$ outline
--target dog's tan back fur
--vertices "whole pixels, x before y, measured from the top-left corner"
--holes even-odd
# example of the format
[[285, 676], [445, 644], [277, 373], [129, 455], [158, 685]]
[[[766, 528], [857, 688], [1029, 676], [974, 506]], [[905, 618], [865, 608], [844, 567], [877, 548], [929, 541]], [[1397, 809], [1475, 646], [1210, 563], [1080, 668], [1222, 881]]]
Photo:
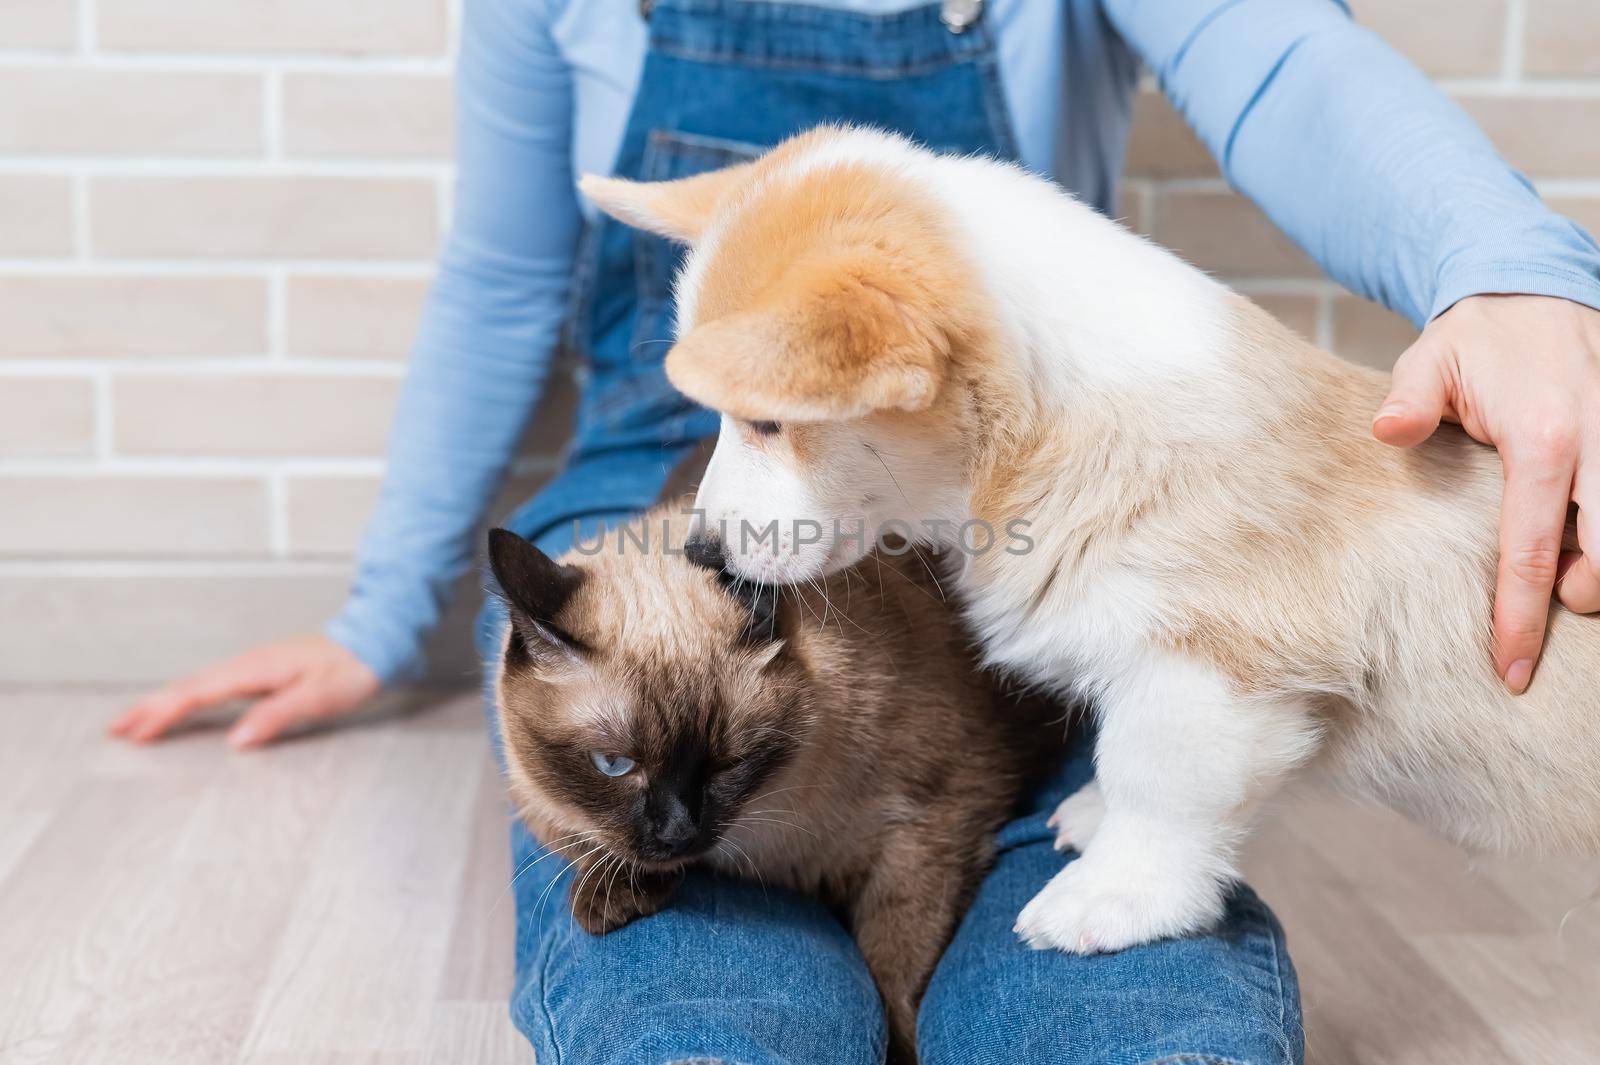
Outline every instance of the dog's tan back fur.
[[[1041, 608], [1074, 595], [1075, 562], [1111, 556], [1160, 578], [1169, 606], [1160, 637], [1173, 651], [1211, 661], [1246, 694], [1311, 696], [1323, 712], [1325, 762], [1359, 791], [1401, 809], [1464, 845], [1495, 850], [1600, 850], [1600, 620], [1552, 606], [1547, 648], [1535, 682], [1523, 696], [1511, 696], [1492, 670], [1490, 626], [1502, 479], [1498, 456], [1450, 424], [1414, 450], [1391, 449], [1370, 437], [1370, 415], [1387, 393], [1387, 375], [1345, 362], [1311, 346], [1244, 297], [1235, 297], [1237, 386], [1259, 396], [1269, 414], [1252, 446], [1165, 448], [1139, 436], [1139, 415], [1111, 409], [1038, 428], [1033, 448], [980, 447], [977, 467], [994, 472], [976, 485], [974, 510], [996, 524], [1022, 513], [1031, 517], [1041, 548], [1023, 559], [977, 558], [997, 582], [1022, 582]], [[1094, 483], [1059, 475], [1098, 465]], [[974, 424], [967, 439], [993, 439]]]

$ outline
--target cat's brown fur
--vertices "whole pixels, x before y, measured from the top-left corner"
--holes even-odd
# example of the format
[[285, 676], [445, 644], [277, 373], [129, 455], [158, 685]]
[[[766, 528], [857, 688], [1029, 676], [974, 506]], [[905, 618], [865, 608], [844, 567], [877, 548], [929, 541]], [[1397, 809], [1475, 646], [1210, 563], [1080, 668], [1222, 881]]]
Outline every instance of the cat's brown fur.
[[[914, 1061], [916, 1006], [931, 973], [992, 854], [991, 836], [1015, 802], [1023, 780], [1052, 753], [1043, 705], [1004, 694], [976, 669], [973, 651], [942, 598], [932, 557], [876, 556], [818, 588], [783, 589], [770, 628], [749, 598], [662, 544], [682, 545], [687, 522], [660, 507], [586, 555], [572, 552], [555, 564], [513, 534], [497, 532], [490, 557], [513, 614], [498, 686], [510, 786], [517, 809], [534, 833], [577, 865], [569, 901], [580, 925], [599, 935], [663, 907], [689, 861], [819, 895], [847, 921], [878, 984], [890, 1023], [893, 1060]], [[657, 854], [651, 797], [694, 762], [705, 822], [689, 856], [668, 859]], [[588, 760], [592, 749], [627, 755], [639, 764], [631, 773], [611, 779]]]

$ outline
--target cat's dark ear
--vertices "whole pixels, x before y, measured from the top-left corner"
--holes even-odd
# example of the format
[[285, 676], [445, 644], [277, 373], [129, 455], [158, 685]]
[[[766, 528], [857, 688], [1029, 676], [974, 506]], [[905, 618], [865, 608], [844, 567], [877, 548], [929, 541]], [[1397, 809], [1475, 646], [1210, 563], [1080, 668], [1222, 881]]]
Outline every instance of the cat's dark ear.
[[557, 624], [555, 620], [581, 582], [584, 574], [578, 568], [557, 563], [531, 542], [506, 529], [496, 528], [489, 532], [489, 559], [491, 571], [510, 609], [513, 632], [511, 654], [525, 654], [536, 659], [581, 659], [588, 651], [583, 644]]

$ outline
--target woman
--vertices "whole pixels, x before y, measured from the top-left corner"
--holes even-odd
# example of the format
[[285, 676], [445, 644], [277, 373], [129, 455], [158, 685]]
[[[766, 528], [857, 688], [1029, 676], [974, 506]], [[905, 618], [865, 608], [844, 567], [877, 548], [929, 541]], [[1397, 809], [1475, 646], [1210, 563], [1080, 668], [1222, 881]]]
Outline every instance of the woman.
[[[1497, 655], [1508, 685], [1525, 688], [1538, 650], [1569, 498], [1600, 514], [1600, 451], [1582, 411], [1600, 392], [1600, 249], [1574, 225], [1549, 213], [1454, 107], [1330, 0], [829, 0], [467, 0], [461, 60], [458, 211], [400, 405], [383, 496], [364, 543], [351, 601], [325, 634], [267, 647], [151, 695], [113, 726], [123, 736], [148, 741], [202, 706], [239, 695], [262, 696], [230, 734], [236, 746], [259, 746], [295, 722], [345, 713], [412, 668], [447, 588], [470, 562], [473, 534], [538, 395], [562, 321], [589, 370], [567, 470], [506, 523], [555, 554], [583, 529], [646, 507], [678, 459], [713, 429], [712, 419], [671, 392], [660, 366], [671, 336], [672, 247], [592, 217], [583, 238], [572, 179], [587, 170], [658, 180], [728, 165], [818, 121], [860, 121], [899, 130], [940, 149], [1001, 155], [1050, 174], [1094, 206], [1111, 212], [1139, 56], [1144, 58], [1239, 184], [1341, 280], [1430, 326], [1403, 361], [1374, 431], [1393, 444], [1420, 442], [1446, 413], [1503, 450], [1508, 468], [1507, 563], [1498, 594]], [[514, 826], [519, 959], [512, 1013], [545, 1062], [869, 1062], [882, 1059], [883, 1023], [871, 982], [845, 931], [817, 904], [707, 877], [691, 878], [675, 907], [600, 940], [583, 934], [562, 906], [538, 903], [563, 887], [527, 833]], [[1043, 819], [1092, 769], [1080, 753], [1001, 835], [1001, 855], [931, 982], [921, 1015], [924, 1062], [1298, 1062], [1303, 1054], [1297, 988], [1276, 921], [1246, 887], [1235, 893], [1224, 923], [1209, 935], [1090, 959], [1024, 949], [1010, 931], [1017, 911], [1061, 864]], [[1559, 591], [1574, 610], [1600, 607], [1593, 524]], [[479, 637], [491, 649], [503, 620], [488, 610]]]

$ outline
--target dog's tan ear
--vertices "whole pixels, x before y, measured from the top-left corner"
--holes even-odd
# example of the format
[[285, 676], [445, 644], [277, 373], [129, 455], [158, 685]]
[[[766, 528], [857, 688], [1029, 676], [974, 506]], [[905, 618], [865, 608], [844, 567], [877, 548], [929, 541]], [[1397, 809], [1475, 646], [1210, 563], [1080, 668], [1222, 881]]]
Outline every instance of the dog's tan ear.
[[754, 169], [754, 163], [742, 163], [722, 169], [671, 181], [645, 182], [588, 174], [579, 181], [580, 191], [605, 213], [631, 226], [684, 243], [692, 243], [710, 223], [721, 203], [749, 179]]
[[943, 313], [925, 287], [875, 249], [861, 249], [795, 265], [749, 307], [702, 324], [683, 337], [667, 355], [665, 370], [678, 390], [707, 407], [749, 420], [803, 421], [846, 420], [889, 409], [922, 410], [932, 403], [944, 380], [950, 349]]

